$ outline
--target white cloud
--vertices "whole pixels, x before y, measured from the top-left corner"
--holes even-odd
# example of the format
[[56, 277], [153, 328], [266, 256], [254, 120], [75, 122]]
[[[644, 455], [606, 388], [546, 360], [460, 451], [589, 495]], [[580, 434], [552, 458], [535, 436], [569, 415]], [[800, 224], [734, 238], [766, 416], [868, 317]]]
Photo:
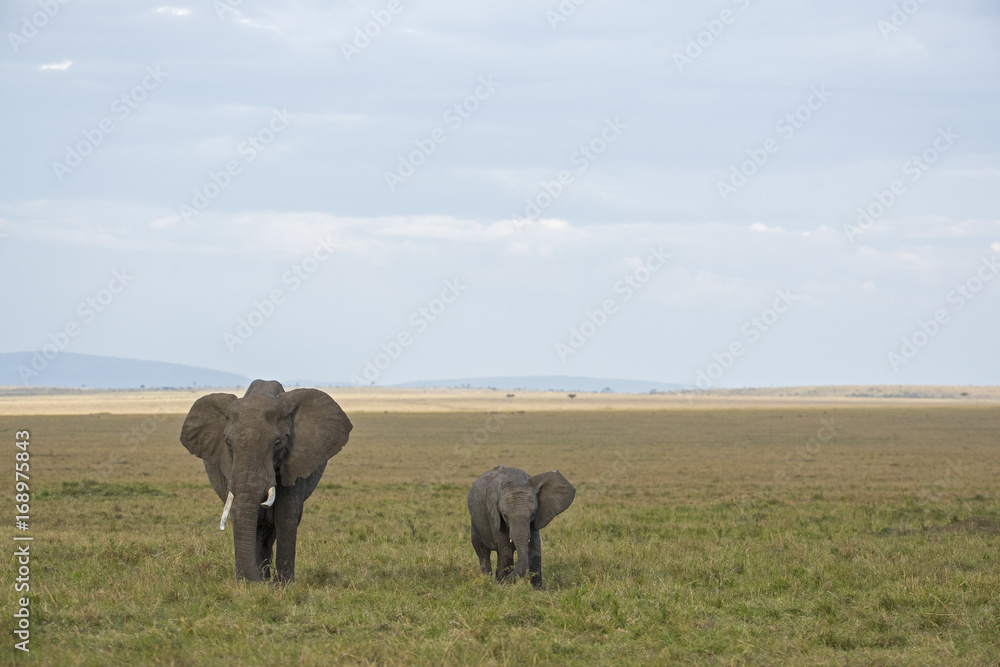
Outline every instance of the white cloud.
[[326, 113], [322, 114], [318, 113], [296, 113], [295, 118], [297, 124], [336, 124], [334, 125], [363, 122], [369, 120], [368, 116], [364, 114], [336, 113]]
[[241, 16], [238, 20], [240, 24], [252, 29], [257, 29], [269, 31], [279, 35], [281, 34], [280, 28], [276, 25], [272, 23], [267, 23], [259, 20], [251, 19], [245, 16]]
[[149, 223], [149, 227], [154, 230], [163, 229], [178, 224], [183, 219], [178, 215], [170, 215], [160, 218], [154, 219]]
[[73, 63], [73, 61], [68, 59], [58, 63], [46, 64], [40, 66], [40, 69], [44, 71], [47, 70], [64, 71], [68, 69]]
[[778, 226], [773, 227], [769, 227], [763, 224], [758, 222], [750, 225], [749, 229], [752, 231], [762, 233], [784, 233], [785, 231], [782, 227]]
[[168, 6], [163, 6], [156, 9], [159, 14], [177, 17], [183, 17], [191, 15], [192, 10], [188, 8], [183, 8]]
[[964, 238], [990, 237], [1000, 233], [1000, 220], [992, 220], [974, 219], [952, 222], [945, 218], [938, 216], [928, 222], [932, 225], [922, 229], [913, 229], [925, 221], [921, 219], [908, 219], [898, 222], [898, 228], [905, 230], [905, 237], [919, 239]]
[[415, 237], [434, 239], [472, 240], [482, 238], [486, 229], [484, 225], [474, 221], [457, 219], [450, 216], [396, 216], [386, 219], [376, 219], [372, 221], [373, 233], [384, 236]]
[[916, 253], [901, 250], [897, 252], [897, 257], [904, 262], [912, 264], [919, 267], [924, 267], [929, 265], [925, 258]]

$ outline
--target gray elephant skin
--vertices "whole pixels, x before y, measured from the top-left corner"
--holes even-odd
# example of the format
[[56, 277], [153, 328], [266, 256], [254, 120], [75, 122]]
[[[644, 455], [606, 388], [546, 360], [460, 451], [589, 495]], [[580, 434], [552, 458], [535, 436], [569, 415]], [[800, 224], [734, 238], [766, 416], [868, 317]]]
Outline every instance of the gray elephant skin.
[[[555, 517], [570, 506], [575, 496], [575, 489], [558, 470], [551, 471], [532, 476], [519, 469], [499, 465], [478, 478], [474, 483], [468, 495], [468, 506], [471, 517], [471, 540], [484, 574], [492, 574], [491, 555], [493, 551], [497, 552], [496, 577], [498, 581], [511, 581], [530, 570], [532, 586], [541, 588], [541, 545], [539, 532]], [[516, 551], [518, 564], [513, 565]]]
[[210, 483], [225, 505], [220, 526], [224, 530], [231, 511], [234, 537], [236, 578], [258, 581], [271, 578], [273, 548], [277, 540], [276, 579], [289, 582], [294, 578], [297, 531], [305, 501], [315, 489], [330, 458], [339, 452], [348, 440], [353, 425], [338, 404], [327, 394], [316, 389], [304, 388], [286, 392], [277, 381], [254, 380], [242, 398], [226, 393], [213, 393], [198, 399], [191, 408], [182, 427], [180, 441], [191, 453], [203, 459]]

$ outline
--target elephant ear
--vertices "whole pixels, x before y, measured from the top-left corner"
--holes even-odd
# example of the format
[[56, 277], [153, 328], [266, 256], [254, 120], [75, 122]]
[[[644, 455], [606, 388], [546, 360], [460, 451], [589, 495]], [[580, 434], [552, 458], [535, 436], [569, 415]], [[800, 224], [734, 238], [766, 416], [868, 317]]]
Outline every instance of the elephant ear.
[[506, 478], [502, 475], [498, 475], [487, 485], [485, 493], [487, 511], [490, 517], [491, 525], [494, 533], [499, 533], [501, 529], [501, 515], [498, 507], [501, 486]]
[[567, 509], [572, 503], [575, 496], [575, 489], [558, 470], [538, 474], [529, 479], [529, 483], [534, 487], [538, 500], [538, 506], [534, 521], [536, 529], [542, 529], [556, 516]]
[[281, 467], [282, 486], [293, 486], [297, 479], [307, 477], [343, 448], [353, 427], [347, 416], [336, 402], [327, 393], [311, 388], [302, 388], [283, 393], [279, 397], [285, 407], [291, 423], [290, 445], [288, 453]]
[[224, 434], [227, 422], [227, 411], [232, 402], [238, 399], [235, 395], [226, 393], [214, 393], [199, 398], [192, 406], [183, 424], [180, 439], [189, 452], [205, 460], [221, 465], [227, 461]]

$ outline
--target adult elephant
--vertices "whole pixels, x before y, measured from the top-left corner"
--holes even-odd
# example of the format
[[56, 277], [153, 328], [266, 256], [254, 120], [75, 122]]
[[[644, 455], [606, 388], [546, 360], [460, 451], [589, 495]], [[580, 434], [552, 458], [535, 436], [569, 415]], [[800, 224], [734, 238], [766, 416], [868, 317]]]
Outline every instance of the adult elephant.
[[180, 441], [191, 453], [202, 458], [212, 487], [225, 502], [220, 525], [222, 531], [232, 513], [237, 578], [252, 580], [270, 579], [273, 548], [277, 539], [276, 577], [284, 582], [294, 579], [296, 537], [304, 502], [317, 486], [329, 459], [340, 451], [348, 440], [352, 425], [345, 413], [329, 395], [316, 389], [297, 389], [286, 392], [279, 382], [258, 380], [251, 384], [242, 399], [227, 393], [213, 393], [198, 399], [191, 408], [182, 427]]
[[[492, 574], [491, 553], [497, 551], [496, 579], [500, 581], [510, 581], [530, 570], [532, 587], [541, 588], [541, 545], [539, 532], [555, 517], [570, 506], [575, 496], [575, 489], [557, 469], [530, 477], [522, 470], [499, 465], [477, 478], [468, 495], [467, 502], [471, 517], [471, 540], [484, 574]], [[515, 550], [518, 564], [514, 565]]]

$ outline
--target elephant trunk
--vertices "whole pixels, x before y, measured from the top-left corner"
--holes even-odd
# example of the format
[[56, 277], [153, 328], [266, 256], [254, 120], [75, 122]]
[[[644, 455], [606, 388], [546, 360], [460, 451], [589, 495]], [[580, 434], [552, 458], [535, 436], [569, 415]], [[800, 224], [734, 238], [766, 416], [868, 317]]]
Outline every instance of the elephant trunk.
[[529, 550], [530, 536], [530, 529], [528, 521], [524, 521], [510, 527], [509, 536], [511, 541], [514, 545], [516, 553], [516, 565], [508, 577], [512, 580], [526, 573], [528, 569], [530, 558]]
[[260, 502], [256, 494], [240, 494], [235, 497], [232, 508], [235, 558], [237, 578], [255, 581], [259, 581], [263, 579], [261, 564], [257, 562], [257, 530]]

